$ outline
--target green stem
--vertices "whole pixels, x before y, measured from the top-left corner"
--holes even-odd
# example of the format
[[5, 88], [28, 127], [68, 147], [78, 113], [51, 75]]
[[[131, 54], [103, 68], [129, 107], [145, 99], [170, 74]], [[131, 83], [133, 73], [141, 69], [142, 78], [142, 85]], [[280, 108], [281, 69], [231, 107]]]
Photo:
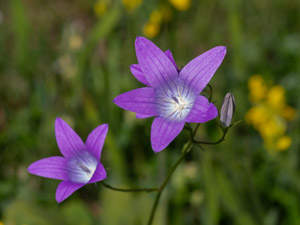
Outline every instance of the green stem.
[[186, 145], [184, 145], [181, 156], [180, 156], [176, 162], [172, 167], [164, 181], [158, 190], [153, 206], [151, 212], [149, 219], [147, 224], [150, 225], [152, 224], [155, 214], [160, 198], [162, 193], [169, 181], [174, 172], [178, 166], [182, 161], [187, 153], [188, 153], [191, 146], [192, 146], [192, 142], [191, 141]]
[[199, 127], [200, 127], [200, 123], [199, 122], [196, 126], [196, 127], [192, 135], [192, 139], [194, 139], [194, 137], [195, 137]]
[[206, 85], [209, 87], [210, 91], [209, 102], [211, 102], [213, 95], [213, 89], [211, 85], [210, 84]]
[[160, 198], [162, 191], [159, 191], [156, 196], [151, 212], [147, 225], [151, 225], [153, 221], [155, 214]]
[[222, 136], [218, 141], [214, 142], [210, 142], [200, 141], [196, 141], [195, 139], [191, 140], [194, 142], [192, 143], [198, 144], [213, 145], [219, 144], [220, 143], [224, 140], [227, 133], [228, 132], [224, 132], [223, 130], [223, 134]]
[[190, 124], [188, 123], [184, 125], [186, 126], [184, 128], [188, 130], [190, 132], [191, 138], [193, 135], [193, 130]]
[[129, 189], [117, 188], [105, 183], [105, 182], [102, 181], [101, 184], [105, 187], [111, 190], [122, 192], [152, 192], [159, 191], [159, 188], [137, 188]]

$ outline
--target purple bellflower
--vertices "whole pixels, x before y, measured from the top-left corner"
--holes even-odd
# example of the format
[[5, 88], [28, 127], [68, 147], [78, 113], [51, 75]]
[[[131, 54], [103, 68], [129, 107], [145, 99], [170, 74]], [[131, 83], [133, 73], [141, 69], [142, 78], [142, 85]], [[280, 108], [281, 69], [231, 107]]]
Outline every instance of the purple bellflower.
[[88, 183], [94, 183], [102, 180], [106, 178], [106, 172], [100, 161], [101, 153], [108, 130], [108, 125], [106, 124], [101, 125], [94, 129], [88, 136], [85, 144], [72, 128], [63, 120], [58, 117], [55, 122], [55, 133], [58, 146], [61, 152], [64, 157], [56, 156], [42, 159], [33, 163], [28, 167], [28, 171], [32, 174], [48, 178], [63, 180], [58, 186], [56, 192], [56, 201], [59, 203], [63, 201], [67, 198], [74, 192]]
[[151, 144], [154, 152], [158, 152], [166, 148], [182, 130], [186, 122], [191, 123], [203, 123], [215, 118], [218, 114], [216, 107], [203, 96], [199, 95], [208, 83], [220, 65], [226, 53], [226, 47], [220, 46], [214, 48], [202, 54], [191, 61], [181, 70], [178, 69], [170, 50], [163, 52], [153, 43], [147, 39], [142, 37], [137, 37], [135, 43], [136, 54], [138, 63], [130, 67], [132, 73], [140, 82], [148, 86], [130, 91], [117, 96], [114, 100], [115, 104], [124, 109], [131, 111], [136, 112], [138, 118], [156, 117], [153, 121], [151, 129]]

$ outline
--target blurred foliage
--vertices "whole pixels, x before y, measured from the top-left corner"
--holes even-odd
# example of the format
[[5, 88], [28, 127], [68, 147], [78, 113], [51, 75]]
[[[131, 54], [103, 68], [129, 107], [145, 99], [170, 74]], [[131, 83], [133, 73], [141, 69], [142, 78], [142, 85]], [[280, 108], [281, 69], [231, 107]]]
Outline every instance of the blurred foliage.
[[[300, 102], [299, 98], [300, 68], [300, 1], [294, 0], [241, 1], [233, 0], [218, 1], [214, 0], [169, 1], [161, 0], [130, 1], [56, 0], [49, 1], [27, 0], [1, 0], [0, 5], [0, 209], [0, 219], [5, 225], [82, 224], [136, 225], [145, 224], [154, 198], [153, 194], [129, 194], [112, 192], [103, 188], [89, 185], [76, 192], [71, 198], [59, 205], [55, 202], [55, 191], [58, 181], [41, 178], [28, 174], [26, 169], [30, 163], [39, 159], [60, 154], [54, 137], [54, 121], [57, 116], [63, 117], [83, 138], [100, 123], [109, 123], [109, 131], [102, 155], [102, 161], [108, 172], [107, 182], [115, 186], [128, 187], [134, 186], [153, 187], [160, 183], [173, 163], [180, 154], [181, 147], [187, 137], [187, 132], [182, 132], [168, 148], [159, 154], [154, 154], [150, 146], [150, 129], [152, 119], [136, 120], [134, 114], [120, 109], [112, 103], [112, 99], [120, 93], [142, 86], [130, 73], [128, 65], [136, 63], [134, 44], [135, 37], [144, 35], [146, 25], [155, 20], [158, 27], [152, 40], [164, 50], [171, 49], [178, 66], [182, 67], [193, 58], [216, 45], [227, 45], [227, 56], [211, 81], [214, 91], [213, 102], [220, 108], [225, 93], [230, 92], [235, 95], [237, 105], [234, 121], [243, 119], [251, 104], [248, 99], [247, 81], [251, 75], [259, 73], [268, 84], [282, 86], [285, 90], [286, 104], [296, 109], [295, 119], [287, 124], [286, 133], [292, 140], [292, 145], [284, 152], [270, 153], [266, 151], [259, 135], [251, 126], [243, 123], [231, 130], [223, 143], [217, 146], [205, 146], [206, 152], [194, 147], [175, 175], [163, 196], [154, 224], [184, 224], [199, 225], [234, 224], [238, 225], [277, 224], [291, 225], [300, 224], [300, 184], [299, 145], [300, 125], [299, 120]], [[196, 139], [216, 141], [221, 135], [214, 120], [201, 126]], [[186, 9], [178, 10], [183, 4], [190, 4]]]

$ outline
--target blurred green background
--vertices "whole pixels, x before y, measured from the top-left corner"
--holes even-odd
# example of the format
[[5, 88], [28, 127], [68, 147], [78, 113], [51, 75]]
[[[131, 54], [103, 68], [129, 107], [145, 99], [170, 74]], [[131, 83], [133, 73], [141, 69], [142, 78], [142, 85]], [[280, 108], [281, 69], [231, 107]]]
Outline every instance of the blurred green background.
[[[295, 225], [300, 224], [300, 187], [299, 140], [300, 130], [298, 113], [300, 109], [300, 0], [253, 0], [249, 1], [229, 0], [169, 0], [125, 0], [121, 1], [63, 0], [40, 1], [36, 0], [0, 0], [0, 225], [33, 225], [64, 224], [90, 225], [94, 224], [115, 225], [137, 225], [146, 224], [155, 195], [150, 193], [131, 194], [114, 192], [101, 186], [88, 185], [76, 192], [60, 205], [55, 202], [55, 191], [59, 181], [33, 176], [26, 171], [29, 164], [39, 159], [60, 154], [54, 137], [54, 121], [57, 116], [67, 121], [84, 140], [92, 129], [103, 123], [109, 123], [109, 131], [102, 154], [102, 162], [107, 170], [109, 184], [120, 187], [152, 187], [161, 183], [169, 169], [179, 156], [181, 147], [188, 137], [188, 131], [183, 131], [167, 149], [157, 154], [152, 151], [150, 143], [150, 131], [152, 119], [135, 119], [135, 114], [122, 110], [112, 103], [113, 98], [119, 94], [143, 86], [130, 74], [129, 65], [136, 63], [134, 44], [135, 36], [147, 36], [163, 50], [171, 49], [178, 66], [182, 67], [193, 58], [217, 45], [227, 45], [227, 55], [210, 83], [214, 89], [213, 103], [220, 109], [224, 95], [228, 92], [234, 93], [236, 100], [236, 110], [234, 121], [243, 120], [241, 124], [230, 130], [224, 142], [216, 146], [205, 146], [206, 152], [195, 147], [177, 170], [162, 197], [154, 223], [156, 225], [214, 225], [218, 224], [233, 225]], [[280, 85], [285, 89], [286, 103], [295, 109], [296, 115], [287, 125], [285, 132], [292, 140], [290, 147], [284, 151], [271, 151], [266, 149], [259, 133], [250, 125], [244, 122], [246, 113], [254, 104], [250, 102], [247, 81], [254, 74], [260, 74], [269, 86]], [[216, 141], [222, 135], [214, 120], [200, 127], [197, 139]]]

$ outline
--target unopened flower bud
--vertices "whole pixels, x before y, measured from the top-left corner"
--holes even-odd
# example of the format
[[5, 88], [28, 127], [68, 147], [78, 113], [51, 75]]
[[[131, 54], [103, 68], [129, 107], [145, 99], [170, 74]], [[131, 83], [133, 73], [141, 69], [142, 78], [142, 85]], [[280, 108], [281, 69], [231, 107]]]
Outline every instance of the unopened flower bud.
[[224, 98], [223, 103], [221, 108], [220, 117], [220, 121], [223, 127], [225, 127], [225, 128], [230, 126], [231, 122], [235, 109], [235, 99], [233, 94], [229, 93], [227, 93]]

